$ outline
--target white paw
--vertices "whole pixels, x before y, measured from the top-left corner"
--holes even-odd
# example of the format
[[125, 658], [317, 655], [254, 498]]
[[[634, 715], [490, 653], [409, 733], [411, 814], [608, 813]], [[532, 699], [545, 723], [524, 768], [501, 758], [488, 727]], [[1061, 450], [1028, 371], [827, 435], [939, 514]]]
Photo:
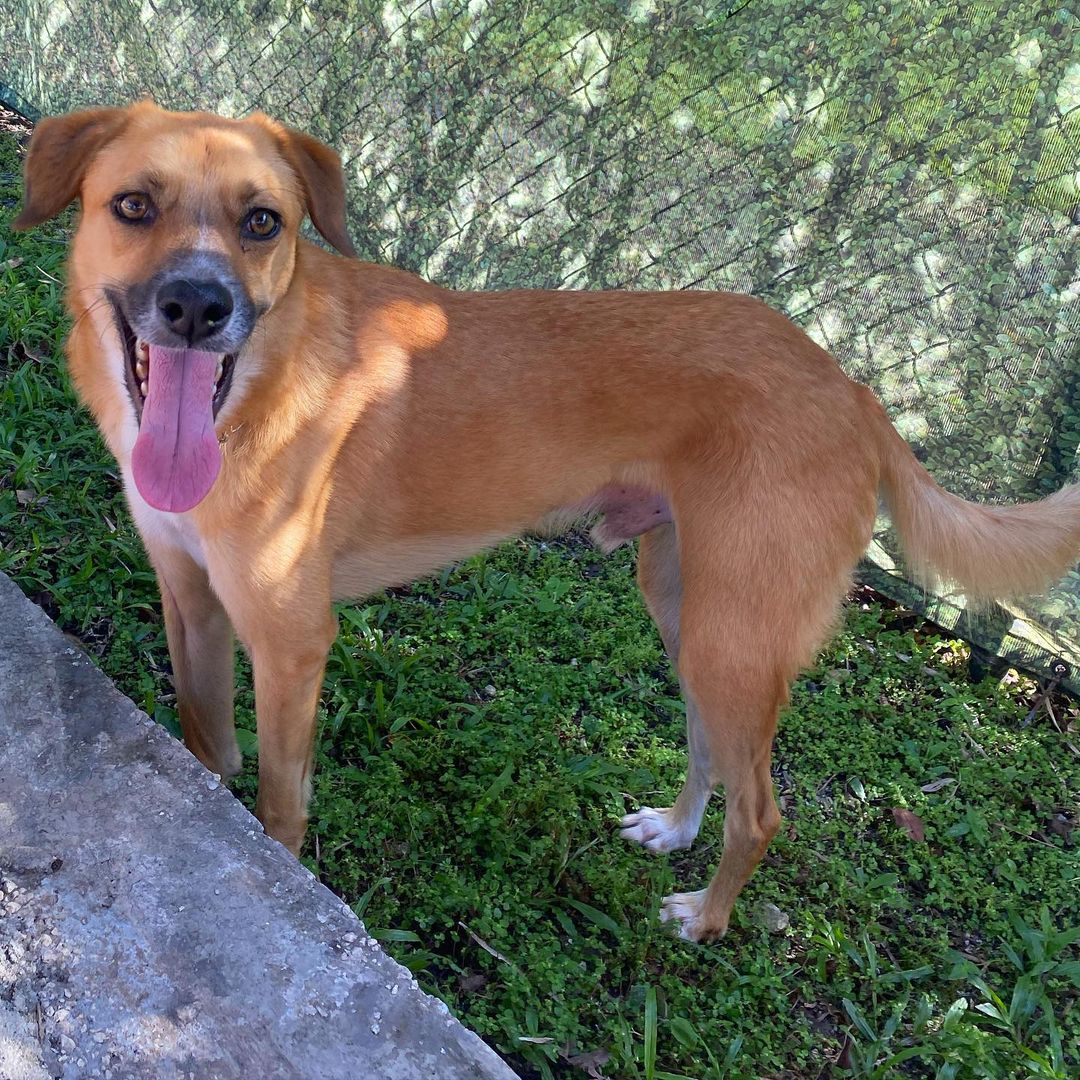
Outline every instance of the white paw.
[[677, 824], [673, 819], [672, 808], [660, 808], [642, 807], [636, 812], [622, 817], [620, 833], [623, 838], [640, 844], [648, 850], [658, 854], [689, 847], [695, 838], [697, 830], [692, 823]]
[[676, 922], [678, 935], [683, 940], [697, 942], [723, 936], [724, 929], [711, 928], [705, 925], [702, 915], [702, 910], [707, 889], [702, 889], [694, 892], [669, 895], [663, 899], [660, 915], [660, 922]]

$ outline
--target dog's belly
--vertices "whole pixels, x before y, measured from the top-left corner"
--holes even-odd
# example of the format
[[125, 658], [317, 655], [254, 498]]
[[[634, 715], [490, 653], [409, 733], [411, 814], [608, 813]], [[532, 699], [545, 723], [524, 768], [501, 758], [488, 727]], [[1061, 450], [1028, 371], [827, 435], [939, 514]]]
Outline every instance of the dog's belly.
[[402, 539], [382, 547], [341, 552], [335, 559], [332, 574], [332, 588], [335, 601], [360, 599], [386, 588], [406, 584], [493, 545], [506, 537], [504, 532], [494, 534], [470, 536], [427, 536]]
[[670, 506], [665, 496], [652, 488], [640, 485], [612, 483], [604, 486], [588, 497], [549, 512], [535, 524], [534, 531], [541, 535], [552, 536], [560, 534], [583, 519], [601, 518], [591, 533], [599, 544], [609, 550], [654, 528], [673, 520]]
[[[335, 600], [358, 599], [392, 586], [403, 585], [497, 543], [519, 530], [511, 528], [488, 534], [415, 537], [397, 540], [380, 547], [343, 551], [335, 558], [332, 577], [332, 589]], [[570, 524], [584, 517], [602, 515], [602, 519], [591, 532], [595, 542], [607, 552], [659, 525], [672, 521], [670, 505], [661, 493], [642, 487], [612, 484], [605, 486], [586, 499], [547, 515], [538, 530], [549, 534], [563, 531]]]

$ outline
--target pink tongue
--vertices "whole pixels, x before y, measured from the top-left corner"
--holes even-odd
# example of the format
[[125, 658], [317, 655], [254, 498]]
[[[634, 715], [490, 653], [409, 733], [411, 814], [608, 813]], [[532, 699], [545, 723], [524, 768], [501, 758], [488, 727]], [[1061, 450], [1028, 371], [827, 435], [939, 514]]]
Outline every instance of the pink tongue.
[[214, 423], [212, 402], [215, 390], [215, 377], [220, 355], [191, 349], [173, 349], [150, 345], [149, 393], [143, 405], [139, 434], [132, 453], [132, 471], [137, 490], [150, 506], [163, 511], [178, 513], [192, 509], [208, 494], [219, 472], [221, 459]]

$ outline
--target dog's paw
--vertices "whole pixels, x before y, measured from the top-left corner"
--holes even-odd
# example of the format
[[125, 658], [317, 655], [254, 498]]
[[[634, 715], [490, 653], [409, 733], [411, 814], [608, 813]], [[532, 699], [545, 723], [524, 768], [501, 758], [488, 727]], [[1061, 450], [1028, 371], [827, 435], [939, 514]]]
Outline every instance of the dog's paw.
[[674, 924], [672, 928], [682, 940], [694, 942], [705, 942], [722, 937], [726, 932], [726, 927], [709, 926], [704, 919], [703, 912], [707, 889], [702, 889], [694, 892], [669, 895], [663, 899], [660, 915], [661, 922]]
[[696, 829], [674, 823], [672, 808], [660, 808], [642, 807], [636, 812], [623, 817], [620, 824], [620, 835], [625, 839], [638, 843], [650, 851], [658, 854], [690, 847], [696, 835]]

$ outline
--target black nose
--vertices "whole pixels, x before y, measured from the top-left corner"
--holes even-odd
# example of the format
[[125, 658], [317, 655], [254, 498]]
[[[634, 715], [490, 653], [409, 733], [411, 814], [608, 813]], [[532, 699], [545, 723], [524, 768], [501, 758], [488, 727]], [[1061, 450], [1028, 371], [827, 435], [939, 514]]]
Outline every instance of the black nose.
[[231, 293], [217, 281], [194, 281], [184, 278], [171, 280], [162, 285], [157, 294], [157, 307], [164, 321], [172, 331], [187, 340], [190, 345], [197, 344], [225, 326], [233, 310], [233, 299]]

